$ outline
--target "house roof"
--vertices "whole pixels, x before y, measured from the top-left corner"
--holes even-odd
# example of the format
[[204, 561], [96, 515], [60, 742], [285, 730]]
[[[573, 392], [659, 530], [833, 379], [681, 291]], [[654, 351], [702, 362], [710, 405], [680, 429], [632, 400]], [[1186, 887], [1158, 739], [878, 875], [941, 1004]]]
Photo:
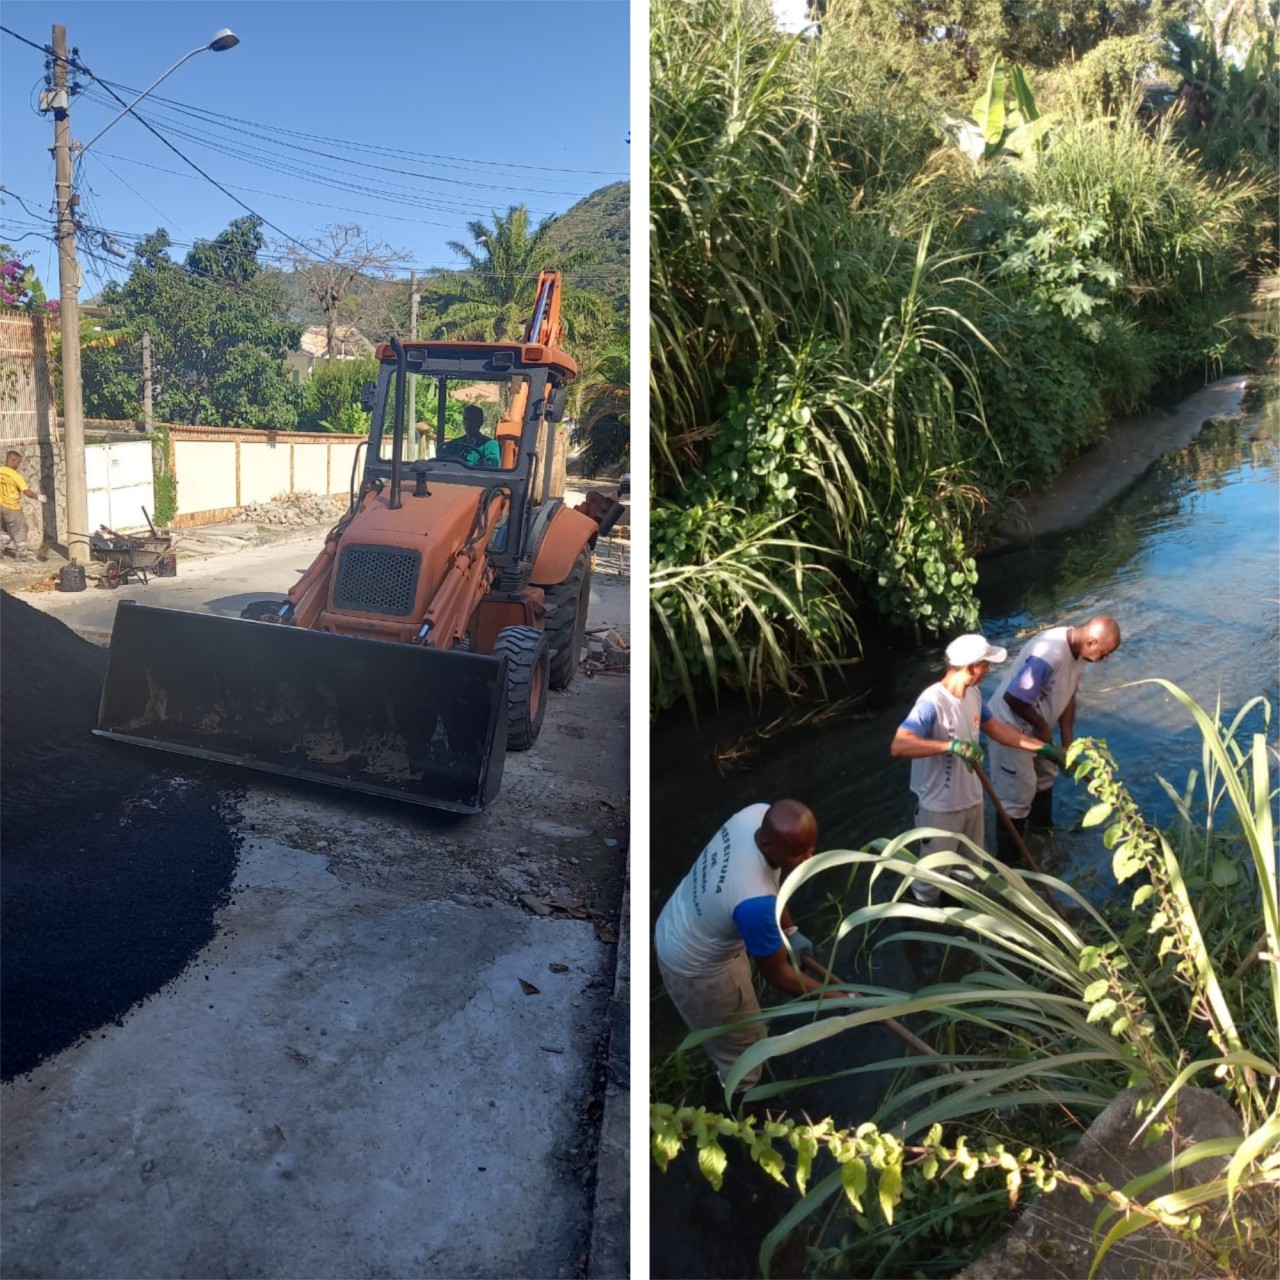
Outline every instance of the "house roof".
[[[302, 333], [299, 344], [301, 351], [308, 355], [319, 358], [326, 354], [327, 346], [327, 331], [324, 325], [316, 325], [306, 328]], [[371, 353], [374, 349], [373, 344], [354, 326], [338, 324], [335, 328], [335, 341], [340, 347], [344, 346], [349, 350], [353, 348], [363, 353]]]

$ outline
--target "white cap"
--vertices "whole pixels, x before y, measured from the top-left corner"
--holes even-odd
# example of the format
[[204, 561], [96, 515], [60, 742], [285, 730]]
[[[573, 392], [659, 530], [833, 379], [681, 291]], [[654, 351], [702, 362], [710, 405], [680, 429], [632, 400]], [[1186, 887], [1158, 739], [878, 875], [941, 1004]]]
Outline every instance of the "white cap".
[[945, 653], [947, 663], [950, 668], [961, 668], [984, 661], [991, 663], [1001, 663], [1007, 659], [1007, 651], [1003, 648], [992, 646], [981, 634], [965, 634], [952, 641], [947, 647]]

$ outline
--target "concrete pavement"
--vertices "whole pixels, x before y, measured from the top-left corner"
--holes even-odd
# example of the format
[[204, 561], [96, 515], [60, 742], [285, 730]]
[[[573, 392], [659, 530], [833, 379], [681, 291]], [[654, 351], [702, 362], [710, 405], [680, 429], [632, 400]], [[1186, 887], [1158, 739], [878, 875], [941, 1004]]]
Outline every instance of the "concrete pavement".
[[[616, 915], [626, 849], [628, 679], [598, 676], [552, 697], [543, 736], [534, 751], [510, 758], [500, 801], [477, 819], [457, 819], [246, 775], [236, 814], [245, 839], [234, 898], [199, 961], [122, 1021], [3, 1086], [4, 1244], [6, 1276], [386, 1275], [497, 1276], [624, 1275], [628, 1244], [625, 1091], [616, 1078], [625, 1059], [626, 975], [604, 921]], [[323, 528], [277, 532], [224, 526], [181, 537], [178, 577], [114, 590], [23, 592], [21, 598], [104, 642], [119, 598], [236, 615], [246, 600], [283, 592], [282, 569], [301, 573], [323, 537]], [[627, 580], [597, 577], [590, 624], [627, 628]], [[56, 565], [0, 564], [0, 587], [56, 576]], [[519, 905], [528, 898], [581, 904], [541, 918]], [[182, 769], [173, 757], [155, 756], [158, 773]]]

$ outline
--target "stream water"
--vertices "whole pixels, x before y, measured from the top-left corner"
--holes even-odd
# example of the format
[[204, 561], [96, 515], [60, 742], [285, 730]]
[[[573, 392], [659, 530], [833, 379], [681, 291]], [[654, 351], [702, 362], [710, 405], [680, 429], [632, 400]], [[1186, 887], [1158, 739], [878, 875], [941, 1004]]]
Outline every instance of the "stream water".
[[[1218, 701], [1229, 716], [1257, 695], [1277, 704], [1280, 647], [1280, 496], [1276, 404], [1238, 418], [1207, 423], [1191, 445], [1168, 455], [1082, 527], [981, 561], [979, 592], [983, 633], [1014, 653], [1028, 635], [1052, 626], [1079, 623], [1096, 613], [1112, 613], [1122, 627], [1123, 645], [1104, 663], [1086, 667], [1079, 693], [1076, 734], [1104, 739], [1146, 817], [1160, 822], [1174, 811], [1159, 776], [1181, 791], [1200, 760], [1200, 738], [1187, 713], [1162, 687], [1132, 683], [1160, 676], [1179, 686], [1211, 711]], [[887, 745], [918, 691], [940, 676], [940, 645], [869, 663], [863, 693], [851, 715], [767, 733], [733, 712], [694, 725], [674, 711], [658, 721], [652, 744], [651, 912], [656, 913], [712, 831], [729, 814], [748, 803], [791, 795], [810, 804], [820, 821], [820, 849], [857, 847], [912, 825], [907, 764], [890, 759]], [[689, 1159], [684, 1173], [653, 1178], [652, 1275], [754, 1275], [754, 1248], [793, 1199], [750, 1173], [730, 1180], [722, 1197], [703, 1195], [688, 1178], [701, 1180]], [[1046, 868], [1073, 877], [1093, 867], [1110, 878], [1099, 831], [1077, 829], [1090, 798], [1063, 778], [1055, 790], [1055, 831], [1039, 849]], [[849, 1123], [866, 1118], [885, 1082], [857, 1076], [849, 1085], [781, 1103]], [[659, 993], [652, 1002], [652, 1060], [657, 1063], [678, 1043], [684, 1029]], [[861, 1061], [898, 1056], [893, 1038], [871, 1031], [855, 1047]], [[893, 958], [876, 971], [876, 981], [896, 986]], [[820, 909], [816, 890], [796, 914]], [[987, 813], [988, 846], [994, 844], [994, 815]], [[849, 960], [848, 980], [866, 980]], [[990, 696], [999, 677], [994, 671], [983, 689]], [[1260, 709], [1246, 723], [1261, 726]], [[704, 1246], [700, 1226], [713, 1230]]]

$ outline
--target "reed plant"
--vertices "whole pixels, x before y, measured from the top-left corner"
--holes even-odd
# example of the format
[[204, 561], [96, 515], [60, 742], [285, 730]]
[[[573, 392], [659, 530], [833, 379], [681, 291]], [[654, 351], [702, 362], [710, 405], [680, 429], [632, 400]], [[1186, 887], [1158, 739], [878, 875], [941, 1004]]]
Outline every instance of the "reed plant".
[[[958, 419], [955, 388], [972, 380], [955, 348], [983, 340], [965, 316], [964, 299], [974, 284], [954, 255], [933, 250], [928, 226], [904, 236], [886, 195], [907, 177], [891, 163], [906, 125], [825, 48], [778, 36], [761, 10], [726, 0], [688, 5], [662, 0], [652, 10], [651, 293], [651, 424], [654, 465], [652, 633], [659, 705], [700, 684], [762, 670], [784, 688], [824, 659], [824, 648], [857, 635], [859, 617], [883, 607], [894, 625], [935, 627], [972, 616], [972, 566], [963, 551], [977, 492], [967, 466], [968, 428], [982, 429], [980, 409]], [[810, 548], [826, 608], [793, 610], [757, 575], [748, 590], [715, 596], [726, 566], [760, 562], [762, 533], [786, 521], [788, 539]], [[705, 638], [726, 630], [736, 635], [742, 655]], [[925, 548], [920, 565], [901, 554], [901, 545]], [[791, 575], [796, 562], [781, 563], [773, 546], [769, 565]], [[698, 573], [692, 549], [717, 572]], [[915, 522], [937, 538], [911, 536]], [[730, 511], [718, 529], [699, 527]]]
[[[904, 939], [926, 941], [939, 926], [975, 966], [963, 976], [909, 993], [862, 985], [838, 1004], [796, 1002], [762, 1011], [771, 1034], [744, 1052], [724, 1082], [726, 1099], [750, 1069], [768, 1063], [776, 1076], [745, 1095], [757, 1113], [804, 1082], [781, 1077], [789, 1056], [885, 1019], [926, 1019], [922, 1034], [949, 1038], [952, 1051], [924, 1060], [867, 1064], [854, 1071], [903, 1070], [902, 1081], [860, 1125], [772, 1116], [765, 1122], [662, 1102], [653, 1109], [654, 1155], [663, 1168], [688, 1141], [698, 1145], [703, 1172], [722, 1170], [723, 1138], [742, 1138], [746, 1155], [800, 1192], [796, 1207], [765, 1238], [761, 1257], [764, 1270], [781, 1240], [843, 1193], [861, 1226], [894, 1219], [906, 1176], [928, 1182], [954, 1174], [959, 1188], [983, 1170], [1003, 1178], [1011, 1205], [1031, 1183], [1045, 1193], [1065, 1184], [1099, 1200], [1094, 1266], [1123, 1237], [1145, 1228], [1182, 1235], [1201, 1267], [1227, 1275], [1262, 1275], [1280, 1258], [1280, 931], [1270, 706], [1259, 698], [1225, 721], [1164, 680], [1159, 684], [1186, 709], [1200, 732], [1203, 758], [1180, 790], [1166, 783], [1176, 814], [1169, 831], [1155, 828], [1138, 811], [1103, 744], [1079, 739], [1068, 752], [1069, 766], [1095, 799], [1084, 825], [1099, 828], [1112, 859], [1116, 898], [1100, 905], [1067, 880], [1009, 868], [970, 845], [966, 865], [977, 863], [975, 884], [959, 883], [946, 874], [960, 854], [914, 855], [908, 846], [929, 832], [916, 830], [866, 849], [821, 853], [786, 879], [778, 909], [806, 882], [861, 869], [866, 900], [842, 918], [829, 945], [858, 934], [873, 948]], [[1194, 1083], [1217, 1091], [1239, 1118], [1240, 1136], [1198, 1144], [1174, 1156], [1162, 1172], [1181, 1175], [1180, 1191], [1152, 1197], [1149, 1182], [1117, 1188], [1088, 1186], [1055, 1158], [1077, 1115], [1097, 1114], [1124, 1087], [1142, 1090], [1144, 1129], [1165, 1123], [1181, 1091]], [[913, 878], [943, 888], [954, 905], [923, 908], [906, 892]], [[1000, 1113], [1011, 1116], [1002, 1136], [974, 1137]], [[1065, 1118], [1045, 1132], [1046, 1117]]]

